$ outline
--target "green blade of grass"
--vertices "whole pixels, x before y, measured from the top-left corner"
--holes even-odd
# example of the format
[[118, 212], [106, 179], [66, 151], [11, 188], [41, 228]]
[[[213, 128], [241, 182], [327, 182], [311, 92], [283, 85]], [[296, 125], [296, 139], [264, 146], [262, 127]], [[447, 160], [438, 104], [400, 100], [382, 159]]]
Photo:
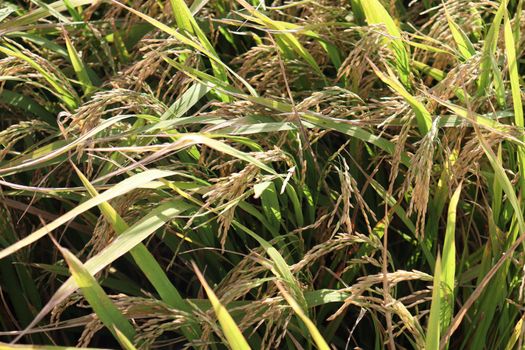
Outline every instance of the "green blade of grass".
[[46, 37], [32, 33], [25, 32], [19, 31], [21, 32], [10, 32], [7, 36], [11, 38], [23, 38], [31, 42], [54, 52], [64, 57], [68, 57], [67, 49], [53, 41], [46, 38]]
[[494, 57], [491, 57], [491, 61], [493, 78], [494, 87], [497, 100], [499, 106], [504, 107], [506, 104], [506, 96], [505, 85], [504, 85], [502, 73]]
[[[499, 259], [490, 269], [485, 275], [482, 281], [477, 286], [475, 290], [471, 293], [466, 301], [451, 322], [451, 325], [440, 341], [440, 350], [443, 350], [448, 343], [450, 339], [461, 323], [469, 310], [487, 287], [492, 279], [497, 276], [500, 269], [503, 265], [508, 265], [508, 259], [511, 258], [513, 253], [519, 245], [523, 245], [525, 239], [525, 235], [521, 235], [506, 251], [504, 251]], [[491, 292], [497, 293], [504, 290], [500, 284], [506, 282], [499, 280], [501, 281], [496, 281], [495, 288], [492, 288]], [[473, 342], [482, 347], [486, 338], [483, 337], [473, 338]], [[490, 303], [495, 308], [497, 304], [491, 298]], [[483, 314], [479, 315], [484, 318]]]
[[[180, 199], [162, 204], [145, 216], [115, 239], [105, 248], [99, 253], [87, 261], [84, 266], [89, 273], [93, 275], [100, 271], [117, 259], [124, 255], [166, 223], [193, 207]], [[33, 321], [17, 336], [16, 341], [25, 335], [28, 331], [34, 327], [50, 312], [77, 289], [74, 279], [70, 278], [64, 282], [47, 303], [39, 312]], [[92, 201], [103, 196], [107, 191], [101, 195], [86, 202]], [[93, 205], [109, 200], [109, 198], [105, 198], [104, 200]]]
[[193, 263], [193, 268], [209, 299], [226, 338], [232, 350], [247, 350], [251, 349], [239, 328], [225, 307], [222, 305], [217, 297], [206, 281], [204, 277], [196, 265]]
[[282, 216], [278, 198], [276, 188], [273, 182], [270, 182], [268, 187], [261, 193], [261, 202], [264, 214], [265, 214], [266, 218], [273, 228], [275, 232], [279, 232], [281, 222], [282, 220]]
[[204, 85], [196, 82], [177, 99], [160, 118], [160, 120], [177, 119], [181, 117], [191, 108], [203, 97], [208, 93], [210, 89]]
[[[191, 307], [187, 304], [157, 261], [144, 244], [140, 243], [135, 247], [129, 251], [136, 263], [159, 294], [162, 300], [172, 307], [187, 312], [191, 312]], [[118, 235], [122, 234], [130, 228], [127, 224], [112, 206], [107, 201], [99, 204], [99, 207], [104, 216]], [[91, 196], [96, 198], [99, 194], [89, 181], [75, 165], [71, 164], [74, 169]], [[183, 327], [183, 334], [190, 340], [195, 339], [200, 333], [197, 328], [193, 328]]]
[[83, 19], [81, 15], [77, 9], [76, 9], [71, 0], [63, 0], [64, 4], [65, 5], [67, 10], [70, 14], [73, 17], [74, 21], [81, 22], [83, 21]]
[[[212, 45], [194, 18], [190, 10], [184, 0], [170, 0], [172, 8], [178, 27], [192, 34], [196, 35], [201, 44], [207, 51], [211, 52], [214, 56], [218, 57], [217, 53]], [[228, 81], [227, 76], [227, 71], [223, 66], [212, 60], [211, 62], [213, 71], [216, 77], [226, 82]]]
[[523, 331], [523, 327], [524, 317], [521, 317], [518, 321], [513, 329], [513, 332], [506, 345], [505, 350], [513, 350], [515, 347], [515, 345], [519, 338], [520, 338]]
[[85, 94], [88, 95], [94, 91], [94, 87], [84, 64], [78, 53], [74, 47], [69, 37], [64, 30], [64, 37], [66, 42], [66, 46], [69, 56], [71, 62], [78, 79]]
[[[99, 283], [102, 285], [102, 286], [125, 294], [134, 295], [141, 295], [142, 293], [139, 283], [135, 283], [135, 281], [131, 281], [126, 279], [120, 278], [121, 276], [114, 276], [116, 277], [109, 276]], [[45, 273], [46, 272], [52, 273], [58, 276], [70, 277], [67, 267], [57, 265], [57, 264], [52, 265], [46, 264], [37, 263], [31, 265]]]
[[494, 175], [499, 184], [504, 192], [507, 196], [514, 210], [514, 214], [516, 218], [520, 232], [525, 232], [525, 222], [523, 216], [523, 212], [521, 208], [520, 202], [517, 197], [515, 192], [514, 187], [505, 172], [505, 170], [499, 162], [498, 163], [497, 157], [492, 150], [487, 144], [480, 132], [476, 128], [477, 135], [481, 145], [494, 171]]
[[[525, 126], [522, 100], [521, 93], [520, 79], [513, 32], [511, 26], [508, 12], [505, 9], [504, 20], [504, 33], [505, 49], [507, 57], [507, 61], [508, 65], [514, 114], [514, 121], [516, 125], [521, 128]], [[518, 146], [517, 154], [520, 174], [525, 174], [525, 148], [522, 146]], [[521, 175], [520, 178], [520, 183], [522, 191], [525, 191], [525, 176]], [[522, 136], [520, 140], [525, 141], [525, 137]]]
[[120, 331], [117, 327], [113, 327], [114, 333], [115, 337], [116, 336], [119, 343], [124, 350], [137, 350], [137, 349], [124, 333]]
[[31, 98], [10, 90], [2, 89], [0, 93], [0, 102], [22, 109], [36, 116], [45, 121], [49, 124], [52, 125], [56, 123], [54, 116], [42, 106]]
[[71, 109], [75, 109], [78, 105], [78, 96], [75, 96], [69, 91], [63, 87], [64, 82], [59, 80], [59, 79], [40, 65], [37, 62], [14, 47], [0, 46], [0, 52], [4, 53], [5, 55], [17, 58], [24, 61], [41, 74], [44, 78], [51, 86], [54, 90], [57, 96], [63, 101], [65, 105]]
[[490, 117], [490, 115], [480, 115], [468, 110], [464, 107], [439, 99], [434, 96], [429, 96], [437, 102], [442, 105], [450, 109], [453, 113], [472, 124], [473, 127], [483, 127], [489, 131], [504, 134], [506, 135], [507, 139], [517, 144], [522, 144], [524, 142], [515, 137], [510, 133], [508, 128], [505, 124], [501, 123], [496, 119]]
[[240, 81], [252, 95], [257, 96], [257, 93], [249, 83], [234, 71], [225, 64], [224, 64], [220, 58], [201, 45], [188, 38], [180, 33], [174, 29], [166, 25], [147, 15], [135, 10], [134, 9], [114, 0], [111, 0], [111, 2], [123, 8], [139, 17], [143, 19], [160, 30], [169, 34], [178, 40], [182, 43], [191, 47], [195, 49], [208, 57], [218, 65], [224, 69], [228, 71]]
[[396, 60], [395, 65], [400, 79], [402, 83], [406, 88], [410, 88], [410, 67], [409, 56], [401, 36], [401, 32], [392, 18], [385, 8], [382, 5], [379, 0], [359, 0], [356, 1], [364, 12], [367, 21], [369, 25], [380, 24], [384, 25], [389, 36], [383, 40], [388, 44]]
[[[393, 143], [383, 138], [370, 133], [364, 129], [351, 124], [344, 120], [327, 117], [323, 115], [310, 112], [300, 112], [299, 116], [303, 119], [319, 127], [331, 129], [372, 144], [391, 154], [395, 152], [395, 147]], [[215, 78], [194, 69], [190, 67], [184, 66], [170, 58], [164, 57], [166, 61], [189, 76], [210, 88], [217, 89], [222, 92], [230, 94], [234, 97], [250, 101], [256, 104], [264, 106], [283, 113], [293, 113], [293, 106], [289, 104], [262, 97], [256, 97], [244, 94], [228, 85], [223, 84]], [[402, 151], [401, 158], [401, 162], [409, 167], [410, 159], [406, 153]]]
[[97, 126], [85, 133], [81, 136], [68, 143], [62, 140], [44, 146], [35, 151], [25, 155], [10, 162], [3, 164], [0, 168], [0, 175], [5, 176], [14, 174], [31, 168], [37, 165], [58, 157], [65, 154], [69, 151], [82, 144], [104, 130], [119, 122], [132, 117], [129, 115], [123, 115], [110, 118], [104, 121]]
[[232, 224], [256, 240], [262, 247], [273, 262], [273, 267], [272, 271], [275, 275], [283, 280], [293, 293], [294, 298], [299, 304], [303, 310], [307, 310], [307, 305], [302, 291], [297, 281], [291, 272], [289, 266], [276, 248], [259, 235], [242, 224], [235, 220]]
[[56, 11], [54, 7], [50, 6], [44, 2], [40, 0], [29, 0], [39, 7], [45, 9], [49, 14], [57, 19], [61, 22], [66, 23], [70, 23], [71, 21], [66, 17], [61, 14], [60, 11]]
[[276, 281], [276, 285], [277, 285], [281, 293], [287, 302], [292, 308], [293, 310], [306, 326], [312, 338], [318, 349], [323, 350], [330, 350], [330, 348], [326, 341], [321, 334], [316, 326], [303, 311], [297, 302], [280, 283], [281, 282]]
[[[194, 27], [194, 23], [196, 24], [195, 20], [192, 14], [189, 10], [185, 2], [180, 0], [170, 0], [171, 8], [176, 21], [177, 27], [190, 33], [193, 34], [195, 33]], [[199, 28], [196, 30], [200, 30], [201, 27], [195, 26]]]
[[488, 87], [491, 68], [492, 66], [491, 60], [493, 59], [497, 46], [500, 28], [504, 13], [505, 13], [507, 5], [507, 0], [503, 0], [500, 4], [492, 23], [486, 36], [483, 48], [480, 69], [480, 75], [478, 83], [478, 95], [483, 96], [486, 92]]
[[440, 296], [441, 282], [441, 278], [442, 274], [441, 269], [441, 260], [438, 254], [435, 265], [434, 276], [433, 288], [432, 295], [432, 300], [428, 324], [427, 328], [425, 344], [426, 344], [425, 350], [439, 350], [440, 335], [441, 321], [440, 314], [441, 316], [441, 304], [442, 300]]
[[[500, 222], [501, 214], [503, 199], [503, 191], [499, 181], [495, 176], [492, 183], [492, 197], [493, 195], [492, 201], [493, 219], [496, 225]], [[501, 167], [503, 162], [502, 157], [502, 145], [500, 144], [497, 151], [496, 156], [496, 160]], [[497, 245], [493, 246], [497, 248]]]
[[223, 142], [207, 137], [203, 135], [195, 134], [185, 134], [178, 140], [183, 141], [187, 141], [192, 144], [204, 144], [209, 147], [214, 149], [222, 153], [230, 155], [234, 157], [255, 165], [261, 169], [266, 171], [271, 174], [277, 175], [274, 169], [263, 163], [255, 158], [244, 152], [238, 150], [228, 145]]
[[400, 95], [410, 104], [413, 109], [416, 116], [417, 123], [419, 130], [422, 135], [426, 135], [432, 126], [432, 118], [430, 114], [422, 103], [409, 93], [399, 82], [388, 69], [390, 75], [388, 76], [384, 74], [370, 61], [369, 61], [376, 75], [384, 82]]
[[[417, 61], [412, 59], [412, 63], [415, 68], [430, 76], [436, 80], [441, 81], [447, 77], [447, 74], [443, 71], [439, 69], [430, 66], [422, 62]], [[453, 87], [454, 92], [461, 102], [464, 102], [466, 99], [466, 97], [471, 97], [461, 88], [457, 87]]]
[[523, 107], [521, 98], [520, 79], [518, 65], [516, 54], [514, 38], [511, 26], [508, 12], [505, 10], [504, 21], [504, 30], [505, 48], [509, 72], [509, 77], [511, 85], [512, 100], [514, 107], [514, 116], [516, 125], [520, 127], [524, 127]]
[[286, 31], [289, 29], [281, 23], [273, 20], [259, 11], [247, 2], [243, 0], [235, 0], [251, 13], [251, 15], [255, 17], [255, 19], [245, 16], [246, 18], [254, 20], [267, 26], [273, 30], [279, 31], [278, 38], [281, 39], [282, 45], [286, 45], [285, 50], [290, 50], [294, 52], [307, 62], [314, 70], [318, 75], [324, 78], [324, 75], [313, 56], [309, 53], [294, 35]]
[[412, 60], [412, 64], [413, 64], [415, 68], [423, 72], [438, 81], [440, 81], [446, 78], [447, 74], [443, 71], [439, 69], [430, 66], [423, 62], [418, 61], [416, 60]]
[[73, 219], [77, 216], [90, 209], [113, 198], [120, 196], [131, 191], [156, 179], [171, 176], [173, 172], [157, 170], [149, 170], [133, 176], [117, 184], [100, 195], [89, 200], [79, 205], [67, 213], [61, 216], [57, 219], [39, 229], [8, 247], [0, 250], [0, 259], [12, 254], [20, 249], [33, 243], [44, 237], [58, 227]]
[[[45, 7], [41, 7], [30, 12], [13, 20], [1, 23], [0, 24], [0, 32], [4, 31], [5, 32], [13, 31], [22, 26], [31, 24], [41, 19], [51, 15], [50, 10], [51, 9], [57, 12], [61, 12], [67, 10], [67, 6], [63, 0], [59, 0]], [[72, 6], [78, 7], [90, 4], [92, 4], [94, 0], [69, 0], [69, 4]]]
[[[38, 285], [33, 276], [29, 267], [19, 263], [15, 257], [8, 257], [0, 262], [0, 283], [4, 297], [13, 305], [14, 316], [20, 324], [24, 326], [28, 324], [34, 315], [34, 309], [41, 308], [41, 302]], [[0, 240], [0, 246], [7, 246], [18, 239], [16, 228], [16, 224], [6, 208], [3, 206], [0, 210], [0, 226], [2, 229], [2, 234]], [[41, 341], [38, 337], [34, 341]]]
[[441, 331], [444, 332], [448, 327], [453, 314], [454, 306], [456, 259], [456, 247], [455, 243], [456, 221], [456, 216], [458, 203], [460, 196], [462, 187], [460, 184], [453, 194], [450, 201], [448, 210], [447, 221], [442, 257], [442, 268], [440, 280], [441, 280], [442, 286], [439, 297], [442, 302], [441, 308], [442, 312], [440, 319], [441, 321]]
[[59, 246], [58, 248], [64, 257], [68, 265], [74, 280], [76, 284], [100, 320], [111, 332], [117, 340], [119, 339], [115, 332], [115, 328], [119, 330], [128, 338], [133, 338], [136, 334], [135, 330], [130, 323], [116, 307], [106, 294], [102, 288], [78, 258], [67, 249]]
[[450, 31], [455, 42], [458, 48], [460, 55], [463, 60], [467, 60], [473, 56], [476, 52], [476, 51], [473, 45], [466, 34], [464, 32], [453, 20], [448, 11], [447, 7], [444, 5], [445, 12]]

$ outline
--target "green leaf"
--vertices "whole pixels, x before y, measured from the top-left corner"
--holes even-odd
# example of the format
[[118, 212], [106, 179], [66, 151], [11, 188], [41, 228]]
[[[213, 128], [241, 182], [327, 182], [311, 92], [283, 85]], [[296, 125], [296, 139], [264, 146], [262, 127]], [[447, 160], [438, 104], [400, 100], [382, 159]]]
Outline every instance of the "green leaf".
[[511, 85], [512, 98], [514, 109], [514, 116], [516, 125], [523, 128], [525, 126], [524, 121], [523, 108], [521, 96], [520, 78], [513, 34], [511, 26], [508, 12], [505, 10], [504, 21], [504, 30], [505, 48], [509, 72], [509, 77]]
[[157, 170], [149, 170], [142, 173], [138, 174], [126, 179], [112, 187], [100, 195], [80, 204], [75, 208], [46, 225], [8, 247], [0, 250], [0, 259], [12, 254], [20, 249], [29, 245], [37, 241], [51, 232], [60, 226], [75, 218], [75, 217], [96, 206], [109, 200], [129, 192], [156, 179], [163, 177], [167, 177], [174, 174], [174, 172]]
[[480, 132], [476, 128], [478, 138], [483, 149], [494, 171], [494, 176], [503, 190], [511, 204], [511, 205], [514, 210], [514, 214], [518, 224], [519, 232], [525, 232], [525, 224], [520, 203], [516, 195], [514, 187], [509, 179], [506, 174], [505, 170], [498, 160], [497, 157], [492, 150], [487, 144]]
[[432, 294], [432, 300], [428, 324], [427, 328], [425, 345], [425, 350], [439, 350], [440, 333], [441, 321], [440, 317], [441, 313], [441, 304], [442, 300], [440, 296], [441, 282], [441, 260], [439, 255], [438, 255], [435, 266], [434, 275], [433, 289]]
[[491, 57], [492, 70], [493, 78], [493, 82], [497, 100], [499, 106], [505, 107], [506, 103], [506, 92], [502, 73], [496, 61], [495, 57]]
[[455, 41], [462, 59], [467, 60], [473, 56], [476, 52], [476, 51], [473, 45], [466, 34], [464, 32], [453, 20], [450, 15], [447, 9], [446, 5], [444, 5], [447, 21], [453, 37], [454, 41]]
[[524, 317], [521, 317], [516, 324], [510, 337], [505, 348], [505, 350], [513, 350], [515, 347], [516, 342], [519, 340], [523, 331], [523, 327]]
[[257, 166], [261, 169], [266, 171], [271, 174], [277, 175], [274, 169], [263, 163], [257, 159], [244, 152], [238, 150], [222, 142], [206, 136], [201, 134], [186, 134], [177, 139], [183, 143], [192, 144], [204, 144], [209, 147], [214, 149], [222, 153], [230, 155], [236, 158], [240, 159]]
[[36, 116], [45, 121], [49, 124], [52, 125], [56, 123], [56, 120], [51, 113], [31, 98], [18, 93], [6, 89], [2, 89], [0, 93], [0, 102], [19, 108]]
[[410, 67], [409, 56], [405, 46], [399, 29], [390, 15], [378, 0], [357, 0], [356, 3], [360, 4], [369, 25], [382, 24], [386, 27], [387, 33], [390, 35], [382, 40], [388, 45], [396, 60], [395, 63], [400, 80], [405, 87], [410, 88]]
[[[61, 12], [67, 10], [67, 5], [63, 0], [59, 0], [45, 7], [41, 7], [30, 12], [22, 16], [16, 18], [12, 20], [6, 22], [0, 23], [0, 31], [4, 31], [8, 32], [13, 31], [22, 26], [32, 24], [40, 19], [44, 18], [51, 15], [50, 8], [52, 11]], [[77, 7], [92, 4], [95, 0], [69, 0], [69, 5]]]
[[[372, 144], [391, 154], [395, 153], [395, 147], [393, 143], [379, 136], [374, 135], [362, 128], [338, 119], [328, 117], [321, 114], [306, 111], [299, 113], [300, 118], [321, 128], [331, 129]], [[166, 61], [178, 69], [185, 72], [189, 76], [207, 86], [241, 99], [250, 101], [256, 104], [264, 106], [283, 113], [292, 113], [294, 109], [292, 105], [267, 98], [247, 95], [232, 87], [224, 84], [213, 77], [190, 67], [184, 66], [177, 62], [166, 57], [163, 57]], [[401, 162], [409, 167], [410, 159], [406, 153], [402, 151], [401, 156]]]
[[222, 305], [217, 297], [206, 281], [204, 277], [194, 262], [193, 267], [198, 278], [206, 292], [225, 336], [232, 350], [247, 350], [251, 349], [239, 328], [225, 307]]
[[[507, 57], [508, 66], [514, 113], [514, 124], [523, 130], [524, 125], [524, 117], [521, 91], [519, 70], [513, 33], [508, 12], [505, 10], [504, 19], [504, 33], [505, 49]], [[522, 191], [525, 191], [525, 165], [525, 147], [519, 144], [517, 151], [517, 156], [519, 165], [520, 177], [520, 184]], [[525, 137], [521, 136], [521, 140], [525, 142]]]
[[318, 349], [323, 350], [330, 350], [330, 348], [326, 341], [321, 334], [316, 326], [303, 311], [297, 302], [286, 290], [279, 282], [275, 282], [281, 293], [287, 302], [292, 308], [298, 317], [303, 321], [307, 328]]
[[160, 30], [169, 34], [184, 44], [190, 46], [208, 57], [212, 62], [226, 71], [228, 71], [234, 76], [247, 88], [249, 92], [255, 96], [258, 95], [251, 85], [247, 82], [239, 75], [225, 64], [222, 61], [216, 54], [200, 44], [193, 41], [172, 28], [145, 14], [123, 4], [115, 0], [111, 0], [111, 2], [125, 9], [146, 21]]
[[500, 4], [489, 30], [485, 38], [482, 54], [480, 69], [480, 75], [478, 83], [478, 95], [483, 96], [487, 91], [492, 64], [491, 61], [494, 57], [497, 45], [501, 23], [504, 14], [506, 10], [507, 0], [503, 0]]
[[44, 2], [40, 0], [29, 0], [41, 8], [45, 9], [48, 13], [57, 19], [61, 22], [67, 24], [72, 22], [66, 17], [61, 14], [60, 11], [56, 11], [54, 7], [50, 6]]
[[388, 69], [389, 76], [382, 73], [374, 64], [370, 62], [374, 71], [378, 77], [406, 100], [411, 106], [415, 113], [418, 126], [419, 130], [422, 135], [426, 135], [432, 126], [432, 118], [430, 114], [422, 103], [409, 93], [397, 79], [393, 76], [392, 72]]
[[184, 115], [191, 108], [203, 97], [208, 93], [210, 89], [204, 85], [198, 82], [196, 82], [187, 90], [176, 100], [160, 118], [160, 120], [178, 119]]
[[306, 300], [297, 280], [294, 277], [290, 270], [289, 266], [286, 262], [283, 257], [275, 247], [259, 235], [234, 219], [232, 225], [240, 229], [258, 242], [273, 262], [272, 271], [276, 277], [278, 277], [284, 281], [289, 289], [292, 291], [294, 299], [297, 301], [303, 310], [307, 310]]
[[282, 218], [281, 210], [278, 197], [276, 188], [273, 182], [271, 182], [267, 189], [262, 193], [261, 198], [261, 203], [263, 211], [268, 221], [272, 227], [274, 232], [278, 232], [281, 224]]
[[[128, 252], [161, 227], [167, 222], [180, 215], [191, 208], [192, 206], [179, 199], [162, 204], [153, 210], [124, 232], [114, 240], [105, 248], [86, 262], [84, 266], [91, 275], [94, 275]], [[28, 331], [38, 324], [52, 309], [63, 301], [77, 289], [74, 279], [70, 278], [64, 282], [38, 314], [35, 318], [15, 340], [19, 339]], [[91, 199], [84, 203], [92, 201], [94, 206], [110, 199], [105, 197], [101, 202], [100, 200], [110, 189], [99, 196]], [[157, 172], [157, 175], [166, 175], [166, 173], [158, 170], [151, 170], [147, 172]]]
[[106, 294], [102, 288], [78, 258], [68, 250], [59, 246], [58, 247], [68, 264], [73, 278], [76, 284], [100, 320], [111, 332], [117, 340], [119, 339], [114, 329], [120, 330], [127, 338], [133, 338], [135, 335], [135, 330], [129, 322], [124, 316], [116, 307]]
[[130, 340], [126, 337], [124, 333], [121, 332], [118, 328], [114, 327], [114, 335], [116, 335], [118, 341], [124, 350], [137, 350], [136, 348]]
[[[166, 274], [153, 255], [148, 250], [144, 244], [140, 243], [129, 251], [135, 262], [157, 291], [164, 302], [174, 308], [187, 312], [191, 312], [191, 308], [182, 297], [176, 288], [171, 282]], [[120, 235], [130, 228], [127, 224], [112, 206], [106, 201], [98, 205], [101, 211], [116, 233]], [[84, 185], [92, 197], [96, 198], [99, 194], [89, 181], [75, 165], [71, 164]], [[190, 340], [196, 339], [199, 335], [200, 331], [196, 328], [183, 327], [182, 330], [185, 336]]]
[[[210, 42], [194, 18], [189, 8], [184, 0], [170, 0], [172, 10], [179, 28], [191, 34], [196, 35], [202, 46], [216, 57], [219, 57], [214, 47]], [[212, 68], [215, 76], [223, 81], [228, 82], [228, 73], [224, 66], [211, 59]], [[223, 101], [228, 102], [230, 98], [226, 97]]]
[[0, 51], [6, 55], [17, 58], [24, 61], [41, 74], [42, 76], [49, 84], [53, 89], [55, 93], [69, 108], [74, 109], [78, 106], [78, 96], [74, 96], [70, 90], [63, 87], [64, 81], [59, 80], [54, 74], [50, 72], [39, 64], [33, 59], [14, 47], [0, 46]]
[[290, 28], [282, 24], [285, 22], [275, 21], [263, 14], [244, 0], [235, 0], [240, 4], [254, 17], [243, 15], [246, 18], [264, 25], [275, 31], [278, 31], [277, 37], [281, 43], [280, 47], [286, 50], [290, 50], [294, 52], [308, 63], [316, 73], [324, 79], [325, 77], [313, 56], [309, 53], [295, 36], [288, 32]]
[[441, 322], [441, 330], [442, 332], [446, 331], [452, 317], [454, 309], [454, 298], [455, 282], [456, 260], [455, 233], [457, 207], [461, 192], [462, 187], [460, 184], [453, 194], [450, 201], [448, 210], [447, 221], [442, 257], [442, 269], [441, 278], [442, 286], [440, 290], [440, 298], [442, 302], [441, 311], [442, 309]]
[[66, 43], [66, 45], [70, 60], [73, 66], [75, 72], [79, 81], [81, 82], [81, 86], [85, 94], [87, 95], [94, 91], [94, 87], [85, 66], [66, 32], [64, 32], [64, 36]]

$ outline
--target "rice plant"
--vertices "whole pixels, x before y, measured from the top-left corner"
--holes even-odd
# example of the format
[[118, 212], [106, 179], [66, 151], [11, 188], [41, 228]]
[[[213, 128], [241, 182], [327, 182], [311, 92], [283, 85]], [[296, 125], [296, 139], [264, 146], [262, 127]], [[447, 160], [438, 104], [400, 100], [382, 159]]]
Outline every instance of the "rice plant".
[[525, 49], [523, 0], [319, 0], [164, 0], [3, 0], [0, 9], [0, 349], [122, 348], [127, 349], [522, 349], [525, 345], [525, 159], [523, 67]]

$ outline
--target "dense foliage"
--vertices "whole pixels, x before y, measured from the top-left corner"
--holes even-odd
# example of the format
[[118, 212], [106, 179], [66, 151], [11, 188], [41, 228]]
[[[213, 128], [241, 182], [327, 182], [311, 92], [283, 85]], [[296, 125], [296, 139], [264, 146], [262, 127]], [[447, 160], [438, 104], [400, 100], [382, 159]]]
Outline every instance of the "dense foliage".
[[0, 349], [18, 348], [22, 344], [62, 347], [240, 349], [512, 349], [524, 346], [525, 253], [525, 148], [522, 80], [525, 25], [522, 0], [321, 0], [273, 1], [255, 0], [59, 0], [3, 0], [0, 7], [0, 303]]

